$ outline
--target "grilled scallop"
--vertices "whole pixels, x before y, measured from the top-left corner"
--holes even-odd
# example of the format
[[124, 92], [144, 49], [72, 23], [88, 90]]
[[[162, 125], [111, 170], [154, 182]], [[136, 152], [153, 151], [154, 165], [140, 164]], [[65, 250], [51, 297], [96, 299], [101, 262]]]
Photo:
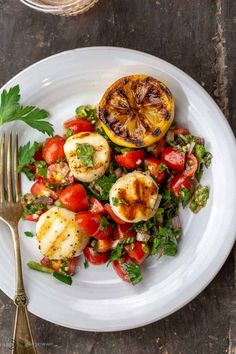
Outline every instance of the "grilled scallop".
[[81, 253], [88, 242], [88, 238], [78, 227], [75, 221], [75, 213], [63, 208], [53, 207], [45, 213], [41, 215], [36, 225], [36, 236], [39, 246], [39, 248], [42, 254], [50, 259], [66, 259], [72, 257]]
[[147, 220], [153, 216], [156, 210], [158, 202], [158, 187], [156, 183], [150, 175], [138, 171], [134, 171], [125, 175], [117, 180], [114, 184], [111, 189], [109, 198], [111, 207], [114, 213], [121, 219], [127, 222], [132, 223]]
[[109, 87], [104, 94], [99, 104], [99, 116], [102, 126], [106, 133], [113, 142], [119, 145], [134, 148], [138, 148], [148, 146], [161, 139], [169, 128], [174, 118], [174, 99], [168, 87], [162, 82], [154, 78], [147, 75], [130, 75], [122, 78], [118, 80]]
[[[100, 134], [93, 132], [83, 132], [74, 135], [68, 138], [64, 146], [65, 154], [71, 171], [74, 177], [78, 180], [84, 182], [90, 182], [97, 179], [103, 175], [108, 167], [110, 160], [110, 148], [107, 142]], [[84, 149], [80, 151], [78, 155], [78, 149], [80, 149], [82, 148]], [[83, 150], [85, 155], [83, 157]]]

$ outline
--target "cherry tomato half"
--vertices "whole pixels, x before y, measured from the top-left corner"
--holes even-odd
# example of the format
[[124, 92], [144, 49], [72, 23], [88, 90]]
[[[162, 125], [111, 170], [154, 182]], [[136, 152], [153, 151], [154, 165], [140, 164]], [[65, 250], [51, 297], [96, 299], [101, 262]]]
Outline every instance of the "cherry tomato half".
[[47, 181], [52, 184], [59, 185], [69, 185], [74, 183], [74, 178], [69, 168], [68, 164], [64, 162], [61, 162], [59, 163], [52, 164], [48, 167], [47, 172]]
[[88, 201], [87, 195], [83, 185], [79, 184], [73, 184], [73, 185], [65, 187], [61, 192], [59, 195], [59, 201], [61, 202], [62, 206], [74, 212], [79, 212], [79, 211], [88, 209], [89, 204]]
[[104, 217], [98, 214], [88, 211], [86, 212], [82, 212], [76, 215], [75, 219], [77, 223], [84, 233], [89, 236], [92, 236], [98, 239], [104, 239], [111, 238], [112, 234], [112, 229], [111, 225], [106, 225], [105, 229], [102, 224], [102, 220]]
[[180, 172], [184, 170], [185, 160], [185, 153], [176, 149], [172, 147], [167, 147], [163, 149], [161, 158], [164, 163], [171, 169], [175, 171], [179, 171]]
[[93, 248], [94, 247], [91, 247], [87, 246], [83, 251], [85, 257], [88, 262], [94, 265], [99, 265], [103, 264], [107, 262], [109, 258], [109, 251], [103, 252], [95, 252]]
[[63, 159], [65, 156], [64, 149], [65, 139], [62, 137], [58, 135], [53, 136], [53, 137], [46, 139], [43, 145], [42, 152], [43, 157], [47, 164], [51, 164], [56, 162], [60, 159]]
[[117, 274], [123, 281], [130, 282], [130, 279], [125, 270], [122, 266], [122, 264], [127, 263], [125, 264], [129, 263], [136, 264], [136, 262], [132, 259], [131, 259], [126, 253], [121, 260], [117, 260], [112, 262], [113, 268]]
[[188, 188], [186, 189], [191, 190], [191, 185], [189, 181], [188, 177], [187, 177], [182, 174], [178, 174], [172, 179], [171, 180], [168, 187], [169, 187], [169, 189], [175, 196], [179, 198], [180, 197], [180, 193], [183, 187]]
[[42, 213], [40, 214], [28, 214], [24, 216], [24, 220], [29, 221], [37, 222], [38, 221], [40, 216]]
[[[145, 259], [148, 255], [149, 251], [146, 245], [139, 241], [135, 241], [133, 245], [129, 244], [125, 245], [125, 249], [128, 254], [131, 258], [135, 259], [136, 262], [140, 265]], [[144, 251], [144, 247], [146, 246], [147, 250], [147, 252]]]
[[104, 252], [110, 250], [112, 246], [112, 240], [110, 239], [103, 239], [105, 240], [98, 239], [97, 242], [97, 251], [100, 252]]
[[116, 240], [127, 238], [134, 237], [136, 236], [136, 232], [132, 226], [134, 224], [126, 223], [124, 224], [116, 225], [116, 227], [113, 234], [113, 238]]
[[166, 178], [167, 177], [167, 173], [166, 170], [160, 171], [159, 170], [160, 164], [161, 166], [162, 161], [154, 157], [150, 157], [145, 159], [144, 162], [145, 167], [146, 167], [152, 176], [156, 178], [156, 179], [159, 184], [163, 182]]
[[143, 161], [145, 157], [145, 151], [143, 150], [137, 150], [135, 151], [125, 152], [124, 154], [120, 155], [116, 155], [115, 158], [116, 162], [123, 167], [129, 169], [134, 169], [138, 167]]
[[93, 197], [92, 196], [89, 200], [89, 211], [103, 215], [107, 215], [107, 212], [106, 212], [104, 204], [97, 199]]
[[43, 180], [37, 180], [31, 187], [30, 192], [34, 195], [39, 196], [37, 197], [43, 196], [47, 197], [51, 197], [56, 200], [57, 198], [58, 200], [58, 193], [52, 190], [46, 186]]
[[64, 123], [64, 127], [73, 131], [74, 135], [75, 134], [82, 132], [92, 132], [94, 131], [94, 127], [91, 122], [84, 118], [75, 118], [70, 120], [69, 120]]
[[186, 163], [185, 172], [184, 170], [183, 175], [187, 177], [191, 177], [194, 176], [197, 170], [198, 166], [198, 162], [196, 156], [192, 154], [188, 155], [187, 154]]
[[126, 221], [124, 221], [117, 216], [115, 214], [112, 210], [111, 206], [109, 206], [111, 205], [107, 203], [104, 207], [107, 212], [114, 221], [118, 224], [126, 224]]
[[79, 260], [79, 257], [77, 256], [70, 258], [68, 268], [68, 272], [70, 275], [74, 275], [76, 272], [76, 268], [78, 264]]

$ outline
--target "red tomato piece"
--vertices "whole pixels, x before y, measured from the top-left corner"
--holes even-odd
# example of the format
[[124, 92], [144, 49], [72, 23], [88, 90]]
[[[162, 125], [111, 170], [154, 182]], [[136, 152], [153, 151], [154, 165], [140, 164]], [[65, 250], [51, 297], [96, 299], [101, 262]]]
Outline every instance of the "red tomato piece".
[[61, 162], [59, 163], [52, 164], [48, 167], [47, 172], [47, 181], [52, 184], [59, 185], [69, 185], [74, 183], [74, 178], [69, 168], [68, 164], [64, 162]]
[[75, 134], [82, 132], [92, 132], [94, 131], [94, 127], [93, 124], [86, 119], [84, 118], [76, 118], [69, 120], [64, 123], [64, 127], [73, 131], [74, 135]]
[[89, 204], [88, 201], [87, 195], [84, 187], [80, 184], [73, 184], [73, 185], [65, 187], [61, 192], [59, 195], [59, 200], [61, 203], [63, 207], [74, 212], [79, 212], [79, 211], [88, 209]]
[[35, 161], [42, 161], [43, 159], [42, 150], [39, 150], [35, 152], [34, 157], [33, 157]]
[[184, 170], [183, 175], [187, 177], [191, 177], [194, 176], [197, 170], [198, 166], [198, 162], [196, 156], [192, 154], [188, 155], [187, 154], [186, 163], [185, 172]]
[[66, 158], [65, 157], [64, 148], [65, 140], [64, 138], [58, 135], [56, 135], [52, 137], [45, 140], [44, 144], [43, 142], [42, 154], [44, 159], [47, 163], [48, 164], [52, 164], [56, 162], [60, 159]]
[[93, 248], [94, 247], [91, 247], [87, 246], [83, 251], [85, 257], [88, 262], [94, 265], [99, 265], [103, 264], [107, 262], [109, 258], [109, 251], [103, 252], [95, 252]]
[[115, 158], [116, 162], [122, 166], [123, 167], [129, 169], [134, 169], [138, 167], [144, 160], [145, 156], [145, 151], [143, 150], [134, 150], [136, 151], [125, 152], [124, 154], [120, 155], [116, 155]]
[[104, 204], [97, 199], [93, 197], [92, 196], [89, 200], [89, 211], [103, 215], [107, 215], [107, 213], [105, 209]]
[[172, 147], [167, 147], [163, 149], [161, 158], [164, 163], [171, 169], [175, 171], [179, 171], [180, 172], [184, 170], [185, 162], [185, 153], [176, 149]]
[[86, 212], [82, 212], [76, 215], [75, 219], [82, 231], [89, 236], [92, 236], [98, 239], [103, 239], [111, 238], [112, 234], [112, 229], [111, 225], [107, 225], [107, 228], [104, 228], [101, 221], [104, 217], [98, 214], [88, 211]]
[[28, 214], [24, 216], [24, 220], [29, 221], [37, 222], [38, 221], [40, 216], [42, 213], [40, 214]]
[[116, 225], [116, 227], [113, 234], [113, 238], [116, 240], [127, 238], [134, 237], [136, 236], [136, 232], [133, 227], [132, 229], [133, 224], [126, 223], [124, 224]]
[[169, 187], [169, 189], [175, 196], [179, 198], [180, 197], [180, 193], [183, 187], [188, 188], [186, 189], [191, 190], [191, 185], [188, 178], [182, 174], [178, 174], [173, 178], [171, 180], [168, 187]]
[[125, 245], [125, 249], [128, 254], [131, 258], [135, 259], [136, 262], [140, 265], [145, 259], [148, 256], [149, 250], [148, 251], [146, 254], [143, 249], [146, 245], [139, 241], [135, 241], [132, 247], [131, 244], [129, 244]]
[[70, 258], [68, 268], [68, 272], [70, 275], [74, 275], [76, 272], [76, 268], [78, 264], [79, 260], [79, 257], [77, 256], [75, 257]]
[[166, 140], [164, 137], [162, 138], [158, 141], [146, 149], [153, 155], [153, 156], [157, 158], [161, 157], [162, 150], [166, 147]]
[[107, 203], [104, 207], [107, 212], [114, 221], [118, 224], [125, 224], [128, 222], [124, 221], [117, 216], [115, 214], [112, 210], [111, 206], [109, 206], [111, 205]]
[[167, 173], [166, 170], [160, 171], [159, 170], [160, 164], [161, 166], [162, 161], [154, 157], [149, 157], [151, 158], [147, 158], [144, 160], [144, 164], [152, 176], [156, 178], [156, 179], [159, 184], [163, 182], [166, 178], [167, 177]]
[[58, 193], [52, 190], [46, 186], [43, 180], [37, 180], [31, 187], [30, 192], [35, 195], [39, 197], [42, 196], [48, 197], [52, 197], [53, 199], [57, 199], [58, 197]]
[[47, 257], [43, 257], [40, 261], [41, 264], [47, 266], [48, 266], [50, 262], [48, 258]]
[[117, 274], [123, 281], [130, 282], [130, 279], [125, 270], [122, 266], [122, 264], [127, 263], [125, 264], [129, 263], [136, 264], [136, 262], [132, 259], [126, 254], [126, 256], [125, 254], [121, 260], [117, 260], [112, 262], [113, 268]]
[[112, 245], [112, 240], [110, 239], [103, 239], [105, 240], [98, 239], [97, 242], [97, 251], [100, 252], [105, 252], [111, 249]]
[[177, 127], [175, 128], [174, 129], [174, 135], [188, 135], [189, 133], [188, 129], [181, 127]]

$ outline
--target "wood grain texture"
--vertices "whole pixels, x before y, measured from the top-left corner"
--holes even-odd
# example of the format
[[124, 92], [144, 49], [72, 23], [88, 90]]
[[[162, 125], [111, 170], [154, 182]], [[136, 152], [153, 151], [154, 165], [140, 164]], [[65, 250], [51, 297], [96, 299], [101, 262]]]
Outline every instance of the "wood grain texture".
[[[224, 111], [232, 127], [236, 133], [236, 104], [234, 87], [236, 74], [236, 49], [235, 42], [236, 8], [233, 0], [108, 0], [102, 0], [86, 14], [71, 18], [61, 18], [34, 12], [15, 0], [0, 0], [0, 85], [2, 85], [18, 72], [33, 63], [45, 57], [61, 51], [79, 47], [99, 45], [110, 45], [128, 47], [144, 51], [162, 58], [172, 63], [188, 73], [208, 91]], [[194, 300], [176, 313], [160, 321], [141, 328], [124, 332], [108, 333], [91, 333], [72, 330], [57, 326], [31, 315], [31, 321], [38, 349], [40, 354], [160, 354], [220, 354], [224, 353], [235, 354], [235, 343], [236, 339], [234, 257], [232, 252], [222, 269], [209, 286]], [[8, 354], [13, 326], [14, 309], [12, 303], [5, 295], [0, 294], [0, 354]]]

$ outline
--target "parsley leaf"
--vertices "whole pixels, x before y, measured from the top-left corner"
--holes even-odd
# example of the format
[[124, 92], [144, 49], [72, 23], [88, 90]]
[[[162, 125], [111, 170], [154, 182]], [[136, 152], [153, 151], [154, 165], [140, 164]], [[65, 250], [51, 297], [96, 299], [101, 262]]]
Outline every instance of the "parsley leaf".
[[152, 240], [152, 244], [151, 255], [153, 255], [157, 253], [164, 254], [170, 256], [174, 256], [177, 252], [177, 238], [179, 238], [181, 234], [181, 229], [174, 230], [174, 229], [167, 227], [160, 227], [159, 230], [159, 234]]
[[[105, 175], [96, 180], [94, 187], [95, 189], [95, 193], [98, 198], [102, 200], [108, 200], [109, 198], [109, 193], [112, 186], [116, 181], [117, 179], [115, 175], [111, 175], [107, 176]], [[92, 191], [93, 193], [93, 189], [91, 189]]]
[[35, 235], [33, 233], [29, 231], [26, 231], [24, 232], [25, 236], [29, 237], [33, 237]]
[[95, 124], [97, 119], [97, 111], [96, 107], [89, 105], [81, 105], [83, 106], [78, 106], [76, 109], [76, 113], [78, 116], [83, 117], [89, 120], [93, 124]]
[[37, 144], [35, 143], [32, 144], [32, 147], [30, 142], [29, 141], [26, 145], [22, 146], [20, 146], [19, 151], [19, 159], [18, 166], [16, 171], [19, 172], [23, 169], [23, 167], [35, 161], [33, 157], [35, 153], [37, 148]]
[[128, 205], [129, 205], [127, 201], [126, 200], [121, 198], [122, 199], [115, 198], [117, 197], [112, 197], [112, 204], [117, 207], [121, 204]]
[[181, 201], [183, 208], [185, 208], [189, 201], [191, 197], [192, 193], [185, 187], [183, 187], [180, 193]]
[[85, 260], [83, 264], [85, 269], [87, 269], [89, 266], [89, 264], [85, 258]]
[[207, 201], [209, 197], [209, 187], [207, 186], [199, 186], [195, 191], [191, 202], [189, 206], [192, 212], [197, 213], [204, 207], [206, 206]]
[[15, 86], [10, 88], [9, 91], [3, 90], [1, 95], [0, 112], [0, 125], [4, 124], [11, 121], [20, 120], [31, 126], [31, 127], [49, 135], [53, 135], [54, 130], [52, 124], [44, 120], [50, 115], [46, 110], [40, 109], [34, 106], [24, 106], [24, 107], [20, 105], [20, 89], [19, 84]]
[[105, 232], [106, 231], [108, 230], [109, 224], [109, 223], [105, 217], [103, 216], [100, 221], [99, 224], [100, 222], [100, 230]]
[[45, 161], [35, 161], [36, 171], [36, 173], [40, 176], [44, 178], [46, 178], [47, 174], [47, 165]]
[[141, 273], [139, 266], [130, 262], [128, 263], [124, 263], [123, 262], [122, 267], [126, 272], [129, 277], [132, 284], [135, 285], [141, 281], [143, 279]]
[[82, 143], [84, 144], [76, 144], [76, 147], [77, 157], [82, 165], [85, 166], [89, 167], [93, 167], [94, 163], [93, 159], [94, 159], [95, 150], [94, 150], [93, 146], [87, 143]]

